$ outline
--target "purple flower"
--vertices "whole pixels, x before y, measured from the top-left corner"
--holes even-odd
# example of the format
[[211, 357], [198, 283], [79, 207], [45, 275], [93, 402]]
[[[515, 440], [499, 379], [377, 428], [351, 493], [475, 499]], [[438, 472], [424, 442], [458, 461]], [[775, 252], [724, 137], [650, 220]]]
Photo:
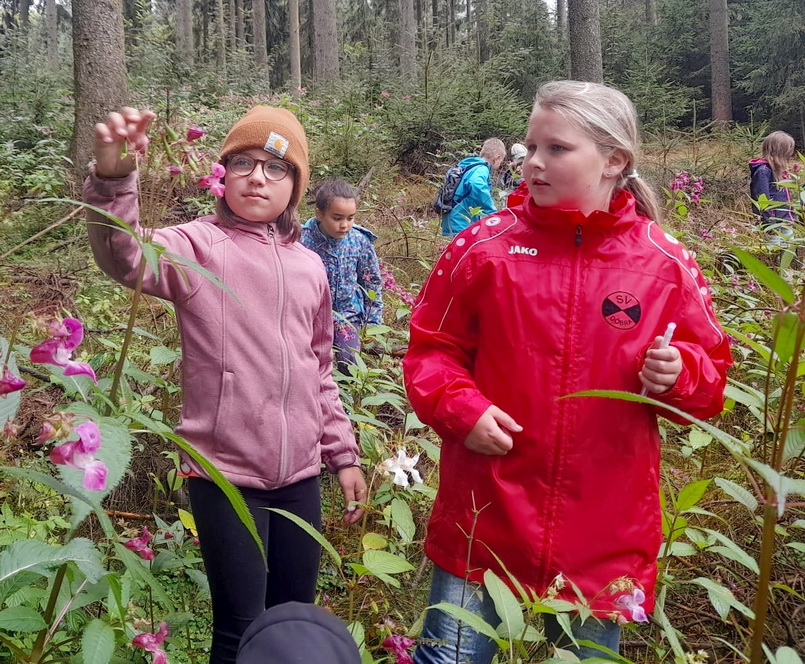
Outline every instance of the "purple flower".
[[181, 174], [182, 174], [183, 170], [181, 166], [173, 165], [173, 164], [168, 167], [168, 171], [171, 176], [177, 176]]
[[408, 651], [414, 644], [414, 639], [400, 634], [394, 634], [385, 638], [381, 645], [386, 650], [393, 654], [396, 658], [396, 664], [413, 664], [413, 659]]
[[164, 650], [160, 647], [169, 633], [167, 623], [161, 621], [157, 633], [142, 633], [136, 636], [132, 641], [132, 645], [153, 654], [152, 664], [167, 664], [167, 655]]
[[54, 464], [80, 469], [84, 471], [83, 485], [87, 490], [101, 491], [106, 488], [107, 467], [102, 461], [95, 459], [94, 454], [100, 447], [101, 443], [100, 431], [93, 420], [88, 420], [84, 423], [75, 427], [73, 431], [79, 435], [79, 440], [67, 442], [55, 447], [51, 450], [50, 459]]
[[84, 334], [82, 324], [78, 319], [66, 318], [60, 324], [57, 320], [50, 323], [50, 330], [51, 338], [34, 347], [31, 351], [30, 358], [32, 362], [60, 366], [64, 368], [64, 375], [88, 375], [97, 385], [97, 380], [93, 369], [88, 363], [76, 362], [71, 360], [73, 350], [82, 342]]
[[392, 95], [390, 93], [386, 91], [382, 91], [379, 95], [384, 98], [388, 98]]
[[18, 376], [14, 374], [6, 367], [3, 367], [2, 378], [0, 378], [0, 395], [3, 395], [22, 390], [27, 383]]
[[649, 620], [643, 607], [641, 606], [645, 600], [645, 593], [639, 588], [635, 588], [631, 594], [622, 595], [616, 599], [615, 606], [619, 609], [630, 612], [633, 621], [647, 623]]
[[188, 142], [192, 142], [204, 136], [206, 132], [197, 126], [192, 124], [187, 131], [186, 138]]
[[212, 171], [210, 175], [203, 176], [199, 181], [198, 184], [201, 188], [209, 189], [210, 193], [219, 198], [224, 197], [225, 188], [221, 180], [224, 176], [226, 172], [225, 167], [221, 164], [216, 162], [212, 164]]
[[129, 540], [123, 545], [129, 549], [136, 552], [142, 558], [146, 560], [153, 560], [155, 555], [153, 549], [147, 546], [152, 538], [151, 534], [148, 530], [147, 526], [144, 526], [141, 536]]

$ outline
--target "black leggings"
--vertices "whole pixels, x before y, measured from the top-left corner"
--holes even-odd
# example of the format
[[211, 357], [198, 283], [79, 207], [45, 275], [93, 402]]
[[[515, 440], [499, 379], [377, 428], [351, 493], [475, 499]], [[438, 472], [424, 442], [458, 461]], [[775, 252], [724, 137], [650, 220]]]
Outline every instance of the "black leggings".
[[251, 622], [267, 608], [289, 601], [314, 602], [320, 555], [319, 544], [298, 526], [285, 517], [260, 508], [273, 507], [291, 511], [321, 531], [321, 503], [318, 477], [313, 477], [276, 490], [240, 489], [256, 523], [258, 533], [266, 549], [268, 568], [267, 574], [257, 546], [237, 516], [223, 492], [211, 482], [200, 478], [189, 478], [190, 498], [211, 593], [213, 616], [213, 635], [210, 664], [234, 664], [240, 638]]

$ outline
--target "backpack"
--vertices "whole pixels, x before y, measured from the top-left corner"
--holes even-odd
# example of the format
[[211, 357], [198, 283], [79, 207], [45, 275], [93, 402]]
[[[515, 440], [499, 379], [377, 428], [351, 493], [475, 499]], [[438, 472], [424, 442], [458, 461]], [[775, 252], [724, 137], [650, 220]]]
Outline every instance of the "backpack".
[[436, 195], [433, 205], [433, 209], [440, 214], [445, 214], [450, 212], [459, 201], [455, 200], [455, 194], [465, 174], [477, 166], [483, 165], [476, 163], [464, 168], [459, 164], [450, 167], [445, 175], [444, 180]]

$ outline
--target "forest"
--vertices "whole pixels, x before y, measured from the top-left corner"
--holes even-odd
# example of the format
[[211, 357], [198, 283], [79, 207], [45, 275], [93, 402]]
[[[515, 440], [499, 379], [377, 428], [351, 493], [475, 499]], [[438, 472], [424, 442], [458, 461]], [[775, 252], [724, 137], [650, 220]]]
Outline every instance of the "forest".
[[[217, 209], [209, 186], [226, 132], [249, 109], [261, 103], [290, 110], [302, 123], [309, 145], [310, 191], [329, 178], [343, 178], [359, 191], [356, 223], [373, 231], [383, 282], [383, 322], [361, 329], [362, 351], [335, 380], [360, 448], [368, 492], [359, 522], [345, 527], [338, 479], [322, 472], [322, 532], [298, 519], [294, 522], [323, 547], [315, 600], [347, 625], [364, 662], [407, 664], [422, 629], [432, 566], [422, 549], [439, 482], [441, 439], [412, 412], [401, 371], [415, 298], [451, 238], [442, 237], [433, 201], [446, 170], [496, 136], [509, 147], [523, 141], [536, 90], [546, 81], [570, 79], [604, 83], [625, 92], [637, 108], [644, 145], [635, 167], [663, 202], [662, 229], [696, 258], [732, 352], [723, 413], [708, 421], [659, 419], [662, 442], [659, 502], [662, 516], [655, 609], [646, 621], [624, 624], [617, 662], [796, 664], [805, 660], [805, 232], [805, 13], [802, 0], [161, 0], [0, 0], [0, 351], [3, 357], [0, 419], [0, 663], [207, 663], [212, 639], [210, 594], [181, 460], [188, 456], [219, 486], [255, 540], [258, 532], [239, 490], [175, 430], [182, 404], [180, 332], [173, 303], [115, 283], [97, 267], [90, 249], [81, 187], [90, 167], [94, 125], [124, 106], [154, 111], [148, 151], [138, 161], [142, 270], [167, 259], [148, 231], [194, 220]], [[567, 625], [574, 614], [593, 620], [590, 597], [558, 598], [554, 586], [541, 596], [489, 571], [497, 618], [490, 622], [448, 606], [439, 609], [497, 643], [496, 662], [578, 661], [572, 653], [548, 646], [542, 626], [546, 614]], [[783, 243], [762, 230], [755, 218], [771, 202], [750, 200], [749, 165], [772, 130], [792, 135], [798, 148], [783, 183], [798, 223]], [[314, 199], [304, 195], [298, 212], [302, 222], [315, 214]], [[495, 201], [505, 208], [504, 183], [493, 178]], [[194, 263], [185, 269], [215, 282], [216, 277]]]

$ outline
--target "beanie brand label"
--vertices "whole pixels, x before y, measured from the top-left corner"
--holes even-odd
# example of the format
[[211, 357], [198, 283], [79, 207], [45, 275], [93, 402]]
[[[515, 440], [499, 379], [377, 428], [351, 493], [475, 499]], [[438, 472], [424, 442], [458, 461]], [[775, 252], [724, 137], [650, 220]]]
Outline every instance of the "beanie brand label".
[[289, 147], [289, 140], [277, 133], [272, 131], [269, 136], [264, 146], [264, 150], [273, 154], [283, 159]]

